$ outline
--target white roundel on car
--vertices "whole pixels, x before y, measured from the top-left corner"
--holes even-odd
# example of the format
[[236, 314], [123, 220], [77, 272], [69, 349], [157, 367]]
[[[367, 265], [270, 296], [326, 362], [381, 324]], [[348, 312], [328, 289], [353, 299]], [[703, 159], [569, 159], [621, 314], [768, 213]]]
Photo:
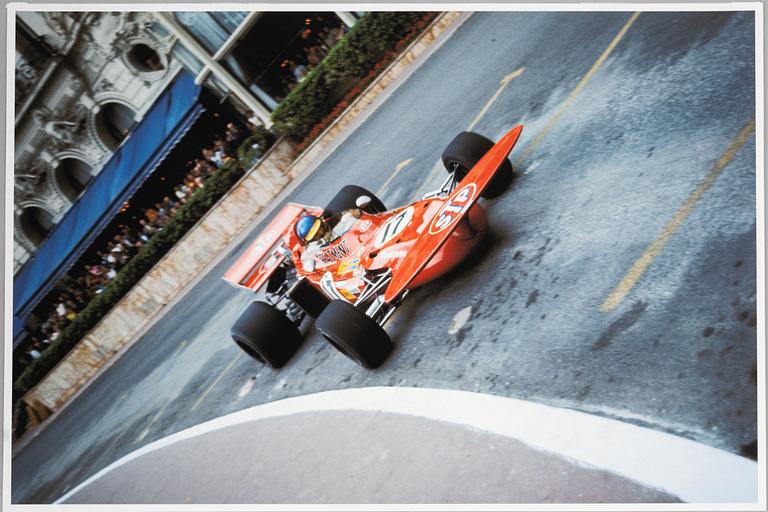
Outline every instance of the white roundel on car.
[[410, 206], [393, 217], [385, 224], [380, 228], [376, 236], [375, 243], [375, 248], [380, 248], [399, 235], [409, 224], [413, 216], [414, 207]]

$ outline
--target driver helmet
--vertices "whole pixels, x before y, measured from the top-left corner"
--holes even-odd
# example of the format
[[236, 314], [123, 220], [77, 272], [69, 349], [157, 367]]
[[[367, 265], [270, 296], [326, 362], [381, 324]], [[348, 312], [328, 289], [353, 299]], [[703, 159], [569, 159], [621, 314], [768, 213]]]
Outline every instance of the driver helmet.
[[298, 220], [295, 226], [295, 232], [302, 243], [306, 244], [314, 241], [322, 237], [327, 232], [327, 227], [324, 221], [319, 217], [311, 215], [305, 215]]

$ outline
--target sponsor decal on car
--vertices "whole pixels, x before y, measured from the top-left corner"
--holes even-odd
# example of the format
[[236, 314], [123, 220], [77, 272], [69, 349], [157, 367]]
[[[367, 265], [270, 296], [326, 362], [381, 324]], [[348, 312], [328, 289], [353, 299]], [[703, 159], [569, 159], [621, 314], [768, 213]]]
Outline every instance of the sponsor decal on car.
[[352, 272], [356, 270], [359, 266], [360, 262], [360, 258], [358, 257], [353, 259], [344, 261], [340, 264], [337, 273], [337, 275], [341, 276]]
[[342, 260], [351, 254], [351, 251], [348, 246], [347, 240], [343, 240], [337, 244], [314, 255], [315, 258], [322, 263], [327, 264]]
[[403, 258], [408, 254], [406, 250], [383, 250], [380, 256], [386, 261]]
[[435, 235], [443, 231], [453, 225], [467, 210], [471, 204], [476, 194], [477, 188], [474, 182], [468, 184], [457, 190], [444, 204], [435, 216], [432, 221], [429, 228], [429, 234]]
[[381, 247], [399, 235], [409, 224], [413, 216], [414, 208], [412, 206], [405, 209], [393, 217], [385, 224], [380, 228], [376, 236], [375, 243], [375, 248], [379, 248]]
[[266, 230], [262, 235], [257, 238], [255, 243], [251, 246], [251, 253], [257, 253], [272, 245], [279, 235], [271, 230]]
[[362, 233], [367, 231], [373, 223], [369, 220], [365, 220], [360, 223], [360, 224], [358, 228], [358, 231]]

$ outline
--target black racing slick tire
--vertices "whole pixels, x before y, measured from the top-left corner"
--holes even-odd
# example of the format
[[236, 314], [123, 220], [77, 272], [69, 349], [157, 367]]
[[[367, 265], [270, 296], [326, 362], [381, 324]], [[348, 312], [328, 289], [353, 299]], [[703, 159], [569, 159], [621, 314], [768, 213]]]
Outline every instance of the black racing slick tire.
[[285, 365], [298, 349], [303, 340], [302, 336], [297, 326], [286, 317], [284, 313], [268, 303], [257, 301], [250, 304], [231, 328], [231, 335], [236, 344], [249, 355], [273, 368], [279, 368]]
[[[456, 171], [456, 177], [459, 182], [471, 169], [494, 145], [494, 142], [479, 134], [472, 132], [461, 132], [447, 146], [442, 155], [442, 162], [448, 172]], [[505, 158], [500, 169], [495, 177], [486, 187], [481, 196], [489, 199], [497, 197], [505, 191], [514, 177], [513, 168], [509, 160]]]
[[367, 369], [377, 368], [382, 364], [393, 349], [393, 345], [387, 333], [381, 326], [350, 303], [342, 300], [333, 300], [316, 320], [315, 327], [332, 345], [345, 355]]
[[385, 206], [382, 201], [371, 192], [364, 188], [356, 185], [345, 185], [328, 204], [324, 210], [324, 215], [339, 215], [345, 210], [357, 207], [356, 202], [359, 197], [365, 195], [370, 197], [371, 201], [367, 206], [363, 208], [364, 212], [373, 214], [387, 211]]

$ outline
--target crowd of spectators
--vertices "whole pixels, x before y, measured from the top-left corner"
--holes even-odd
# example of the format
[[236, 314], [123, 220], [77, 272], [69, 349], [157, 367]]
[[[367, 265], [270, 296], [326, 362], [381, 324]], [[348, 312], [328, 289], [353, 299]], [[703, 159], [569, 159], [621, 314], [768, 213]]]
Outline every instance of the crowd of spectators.
[[[200, 157], [193, 159], [184, 178], [173, 188], [172, 192], [142, 212], [137, 222], [132, 225], [120, 225], [116, 234], [86, 262], [82, 263], [79, 268], [73, 268], [58, 286], [59, 292], [52, 304], [40, 316], [44, 319], [31, 334], [27, 348], [20, 356], [19, 363], [22, 370], [28, 364], [41, 356], [43, 352], [77, 316], [78, 312], [85, 308], [95, 296], [101, 293], [117, 275], [120, 270], [153, 236], [167, 225], [179, 207], [187, 201], [224, 162], [237, 156], [237, 149], [250, 134], [248, 130], [231, 122], [226, 125], [225, 135], [215, 138], [211, 146], [202, 149]], [[251, 131], [257, 128], [249, 123]]]
[[313, 43], [303, 47], [300, 53], [293, 58], [284, 60], [281, 64], [281, 68], [285, 69], [290, 73], [286, 74], [282, 74], [283, 79], [288, 90], [292, 89], [296, 85], [301, 82], [310, 71], [320, 62], [321, 62], [328, 52], [345, 34], [348, 29], [345, 25], [337, 27], [324, 27], [315, 33], [310, 27], [302, 31], [300, 37], [304, 40], [308, 42], [312, 39]]

